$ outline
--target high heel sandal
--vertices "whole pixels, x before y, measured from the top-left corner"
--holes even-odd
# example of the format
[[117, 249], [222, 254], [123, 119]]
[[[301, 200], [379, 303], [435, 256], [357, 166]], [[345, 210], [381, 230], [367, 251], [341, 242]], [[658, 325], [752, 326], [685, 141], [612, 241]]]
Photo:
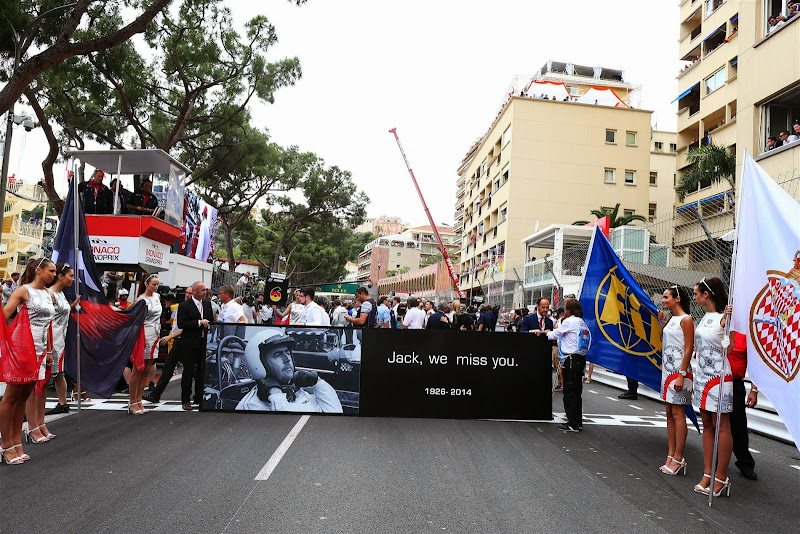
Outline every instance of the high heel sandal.
[[719, 479], [715, 477], [713, 481], [723, 484], [723, 485], [718, 492], [714, 492], [713, 495], [715, 497], [719, 497], [725, 491], [727, 497], [730, 497], [730, 493], [731, 481], [727, 476], [724, 481]]
[[50, 440], [46, 436], [42, 435], [41, 437], [37, 438], [33, 438], [30, 434], [41, 428], [41, 426], [45, 425], [40, 425], [40, 426], [24, 431], [26, 437], [26, 441], [35, 444], [39, 444], [48, 442]]
[[[702, 487], [699, 483], [694, 486], [694, 492], [702, 494], [708, 496], [709, 492], [710, 491], [708, 487]], [[711, 479], [712, 478], [710, 474], [703, 474], [703, 479], [707, 478]]]
[[667, 457], [668, 459], [666, 463], [659, 467], [659, 470], [663, 473], [665, 469], [668, 469], [668, 464], [670, 460], [674, 460], [674, 457], [668, 455]]
[[25, 461], [22, 456], [19, 455], [9, 460], [5, 457], [5, 453], [10, 451], [14, 451], [16, 446], [12, 446], [12, 447], [0, 449], [0, 462], [9, 465], [17, 465], [21, 464]]
[[[24, 460], [22, 461], [27, 461], [31, 459], [31, 457], [27, 454], [23, 452], [23, 453], [18, 456]], [[21, 443], [13, 446], [13, 448], [22, 447], [22, 445]]]
[[143, 405], [141, 409], [134, 409], [134, 408], [137, 404], [141, 404], [141, 402], [136, 402], [128, 405], [128, 414], [138, 415], [142, 415], [146, 413], [148, 412], [143, 408]]
[[[55, 439], [56, 435], [51, 433], [48, 428], [48, 430], [47, 434], [41, 433], [49, 440]], [[44, 426], [46, 425], [41, 425]]]
[[678, 463], [678, 468], [674, 470], [666, 465], [662, 466], [661, 472], [667, 475], [674, 476], [679, 475], [682, 470], [685, 477], [687, 473], [687, 463], [685, 458], [679, 461], [673, 457], [669, 457], [675, 462]]
[[[91, 403], [91, 399], [87, 397], [89, 396], [87, 391], [83, 391], [81, 392], [80, 393], [80, 399], [82, 403]], [[78, 400], [78, 394], [79, 393], [74, 390], [73, 390], [70, 397], [70, 401], [75, 402], [79, 401]]]

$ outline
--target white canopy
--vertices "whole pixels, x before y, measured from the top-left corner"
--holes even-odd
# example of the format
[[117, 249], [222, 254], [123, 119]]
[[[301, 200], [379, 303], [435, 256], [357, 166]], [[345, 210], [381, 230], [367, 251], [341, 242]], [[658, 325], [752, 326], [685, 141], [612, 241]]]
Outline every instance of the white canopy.
[[550, 100], [555, 96], [556, 100], [562, 101], [570, 96], [566, 86], [563, 82], [541, 81], [536, 81], [532, 80], [527, 87], [526, 92], [528, 96], [534, 98], [538, 97], [542, 94], [545, 94]]
[[141, 174], [151, 173], [168, 174], [172, 168], [187, 175], [191, 174], [191, 170], [160, 149], [132, 149], [130, 150], [84, 150], [68, 151], [67, 155], [78, 159], [96, 168], [112, 174]]
[[630, 107], [622, 101], [610, 87], [599, 87], [593, 86], [577, 99], [579, 103], [592, 104], [615, 107]]

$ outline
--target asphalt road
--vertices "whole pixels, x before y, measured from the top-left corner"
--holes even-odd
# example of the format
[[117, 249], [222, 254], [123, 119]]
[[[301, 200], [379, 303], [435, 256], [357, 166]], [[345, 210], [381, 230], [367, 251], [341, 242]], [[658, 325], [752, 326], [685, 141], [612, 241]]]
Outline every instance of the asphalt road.
[[[58, 437], [48, 444], [26, 446], [32, 460], [21, 466], [0, 466], [0, 532], [322, 532], [792, 532], [796, 527], [797, 494], [800, 489], [800, 456], [794, 447], [751, 434], [759, 481], [745, 480], [732, 465], [732, 498], [717, 498], [709, 509], [706, 498], [691, 491], [702, 474], [701, 440], [696, 431], [690, 431], [686, 454], [689, 477], [667, 477], [657, 470], [666, 457], [666, 432], [662, 406], [651, 400], [616, 401], [617, 391], [595, 383], [584, 388], [585, 426], [581, 434], [564, 434], [552, 423], [310, 416], [266, 481], [255, 479], [302, 416], [184, 412], [172, 401], [143, 416], [125, 415], [123, 398], [91, 408], [53, 421], [49, 426]], [[178, 384], [172, 383], [164, 397], [175, 399]], [[554, 394], [554, 412], [561, 412], [561, 394]]]

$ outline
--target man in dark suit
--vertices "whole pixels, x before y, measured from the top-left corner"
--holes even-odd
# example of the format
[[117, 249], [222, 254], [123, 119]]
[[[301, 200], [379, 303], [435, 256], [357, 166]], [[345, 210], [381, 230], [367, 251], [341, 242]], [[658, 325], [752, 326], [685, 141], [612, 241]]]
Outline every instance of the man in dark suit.
[[[545, 297], [540, 297], [537, 301], [537, 307], [536, 312], [527, 314], [520, 323], [519, 332], [524, 333], [532, 333], [541, 337], [539, 338], [544, 343], [551, 345], [553, 343], [547, 340], [547, 333], [553, 331], [555, 326], [552, 318], [548, 316], [550, 305], [549, 299]], [[553, 367], [556, 373], [556, 383], [554, 391], [562, 391], [563, 380], [560, 363], [557, 353], [553, 353]]]
[[180, 346], [181, 358], [184, 368], [181, 383], [181, 398], [183, 410], [192, 411], [192, 405], [190, 401], [193, 378], [195, 383], [195, 401], [198, 405], [202, 402], [203, 386], [202, 366], [205, 355], [205, 344], [210, 323], [213, 319], [213, 312], [210, 301], [205, 299], [207, 290], [205, 284], [201, 282], [195, 282], [192, 286], [193, 297], [179, 304], [177, 311], [177, 325], [181, 332], [181, 341]]
[[113, 214], [113, 196], [111, 190], [102, 183], [105, 175], [102, 170], [96, 169], [90, 181], [79, 184], [78, 191], [82, 202], [84, 213], [89, 214]]
[[550, 305], [550, 301], [546, 297], [542, 297], [537, 300], [537, 308], [536, 313], [526, 315], [520, 325], [519, 332], [532, 332], [538, 335], [550, 331], [554, 330], [554, 324], [552, 319], [547, 315]]

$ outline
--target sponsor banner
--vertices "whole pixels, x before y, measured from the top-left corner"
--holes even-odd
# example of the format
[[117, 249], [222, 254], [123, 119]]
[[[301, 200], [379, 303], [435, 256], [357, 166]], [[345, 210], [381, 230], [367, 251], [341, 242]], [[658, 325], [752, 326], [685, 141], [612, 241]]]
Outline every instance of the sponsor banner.
[[266, 282], [265, 287], [265, 302], [269, 305], [274, 305], [279, 307], [283, 307], [287, 306], [289, 292], [288, 287], [288, 281], [286, 281], [285, 275], [280, 275], [276, 276], [277, 273], [271, 273]]
[[169, 246], [150, 239], [142, 238], [139, 241], [138, 261], [139, 265], [147, 272], [152, 272], [168, 270], [169, 266]]
[[103, 236], [90, 236], [90, 242], [95, 261], [97, 264], [115, 263], [124, 264], [134, 264], [138, 263], [139, 248], [139, 237]]
[[552, 419], [552, 343], [533, 335], [452, 331], [369, 329], [214, 324], [207, 343], [204, 410], [271, 412], [340, 413], [379, 416], [447, 418]]

